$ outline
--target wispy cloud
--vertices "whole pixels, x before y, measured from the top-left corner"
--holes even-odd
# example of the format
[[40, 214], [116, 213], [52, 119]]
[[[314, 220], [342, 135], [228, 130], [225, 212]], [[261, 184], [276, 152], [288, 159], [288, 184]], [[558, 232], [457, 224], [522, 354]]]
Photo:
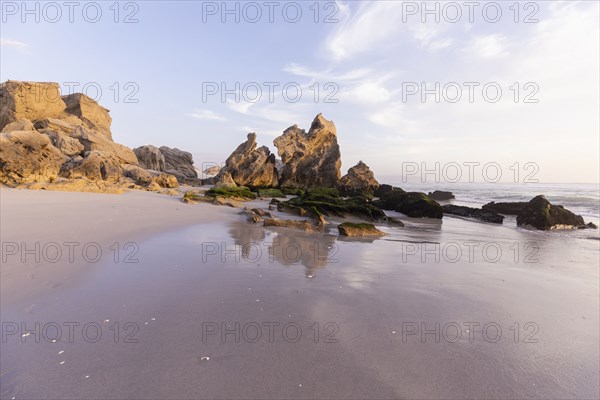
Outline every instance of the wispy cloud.
[[3, 47], [8, 47], [17, 49], [22, 50], [26, 49], [29, 46], [25, 43], [20, 41], [8, 39], [9, 38], [0, 38], [0, 46]]
[[484, 35], [473, 38], [464, 50], [471, 55], [484, 58], [496, 58], [508, 56], [509, 54], [507, 47], [508, 45], [508, 40], [504, 35], [498, 34], [493, 34], [489, 35]]
[[196, 110], [192, 113], [186, 115], [197, 119], [204, 120], [224, 121], [227, 119], [226, 118], [210, 110], [202, 109], [204, 110]]

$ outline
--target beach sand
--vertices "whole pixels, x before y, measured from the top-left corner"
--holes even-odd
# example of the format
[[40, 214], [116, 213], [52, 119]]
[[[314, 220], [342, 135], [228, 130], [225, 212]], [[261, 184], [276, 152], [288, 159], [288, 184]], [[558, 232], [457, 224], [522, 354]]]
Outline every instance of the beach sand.
[[[21, 253], [6, 256], [1, 268], [2, 340], [0, 395], [4, 398], [158, 399], [233, 398], [597, 398], [599, 394], [599, 242], [577, 232], [553, 233], [518, 230], [510, 217], [500, 226], [446, 217], [442, 222], [403, 218], [406, 228], [379, 227], [390, 235], [372, 240], [339, 239], [334, 220], [326, 233], [309, 233], [249, 224], [237, 209], [203, 204], [185, 205], [177, 198], [141, 192], [118, 195], [1, 190], [2, 243], [46, 244], [53, 242], [99, 243], [104, 258], [90, 263], [76, 250], [73, 261], [50, 262], [50, 252], [37, 263], [30, 256], [22, 263]], [[251, 204], [267, 209], [267, 203], [258, 201]], [[109, 247], [117, 241], [119, 254]], [[59, 329], [63, 336], [53, 342]]]

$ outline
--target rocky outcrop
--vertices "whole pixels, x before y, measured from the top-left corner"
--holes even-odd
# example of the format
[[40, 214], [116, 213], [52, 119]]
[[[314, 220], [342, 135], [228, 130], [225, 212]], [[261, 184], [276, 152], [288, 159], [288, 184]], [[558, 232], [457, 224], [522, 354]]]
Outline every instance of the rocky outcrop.
[[491, 210], [504, 215], [516, 215], [520, 214], [523, 209], [528, 205], [528, 202], [501, 202], [497, 203], [493, 201], [482, 206], [482, 210]]
[[446, 201], [450, 200], [455, 199], [455, 197], [452, 192], [435, 190], [434, 192], [430, 192], [429, 191], [428, 196], [434, 200], [439, 201]]
[[28, 82], [13, 81], [8, 81], [0, 84], [0, 130], [3, 130], [5, 126], [22, 118], [26, 119], [34, 123], [41, 119], [51, 117], [57, 117], [65, 114], [66, 105], [60, 95], [60, 88], [58, 83]]
[[83, 154], [85, 148], [81, 142], [75, 138], [69, 136], [59, 131], [55, 131], [47, 129], [40, 129], [39, 132], [44, 134], [49, 137], [53, 145], [57, 148], [64, 154], [71, 157]]
[[89, 152], [84, 158], [78, 161], [68, 163], [64, 165], [61, 172], [61, 176], [72, 179], [85, 178], [94, 181], [100, 181], [117, 182], [123, 175], [123, 169], [118, 158], [114, 155], [110, 153], [95, 150]]
[[374, 205], [385, 210], [391, 210], [399, 212], [411, 217], [420, 218], [424, 217], [441, 219], [443, 216], [443, 209], [441, 205], [423, 193], [415, 192], [392, 191], [380, 197], [380, 199], [373, 202]]
[[478, 219], [482, 221], [487, 222], [501, 224], [503, 223], [504, 216], [500, 215], [496, 212], [492, 210], [485, 210], [463, 206], [453, 205], [448, 204], [443, 206], [444, 213], [454, 215]]
[[44, 181], [53, 181], [59, 176], [60, 168], [68, 158], [56, 148], [52, 144], [48, 136], [39, 133], [35, 131], [12, 131], [14, 132], [0, 134], [0, 182], [13, 186], [25, 183]]
[[72, 132], [71, 136], [79, 140], [84, 147], [84, 151], [98, 151], [112, 154], [123, 163], [137, 165], [138, 161], [134, 152], [129, 148], [125, 146], [108, 139], [97, 131], [89, 129], [83, 126], [79, 126]]
[[363, 223], [355, 223], [345, 222], [337, 226], [340, 236], [356, 237], [371, 236], [383, 236], [387, 235], [387, 234], [377, 229], [373, 224]]
[[365, 163], [361, 161], [349, 169], [347, 174], [342, 177], [338, 183], [338, 189], [343, 196], [362, 196], [372, 198], [375, 192], [380, 186], [375, 178], [373, 173]]
[[378, 188], [374, 193], [374, 196], [380, 198], [390, 193], [395, 192], [405, 193], [405, 191], [400, 188], [391, 186], [392, 185], [386, 184], [381, 184]]
[[575, 214], [559, 205], [552, 205], [542, 194], [532, 199], [521, 211], [517, 216], [517, 225], [522, 226], [529, 226], [539, 230], [562, 229], [571, 229], [585, 226], [584, 219], [580, 216]]
[[161, 152], [159, 148], [151, 145], [145, 145], [133, 149], [133, 151], [137, 157], [139, 164], [142, 168], [158, 171], [165, 171], [165, 158]]
[[236, 183], [229, 172], [222, 172], [224, 173], [219, 174], [215, 182], [215, 187], [219, 188], [224, 187], [237, 187]]
[[66, 112], [79, 118], [85, 127], [91, 130], [98, 132], [107, 139], [112, 142], [113, 141], [110, 129], [112, 119], [109, 114], [109, 110], [101, 106], [93, 99], [81, 93], [75, 93], [61, 97], [66, 105]]
[[205, 169], [202, 173], [208, 176], [214, 176], [218, 174], [221, 171], [222, 167], [217, 165], [215, 165]]
[[161, 146], [159, 149], [164, 157], [165, 163], [164, 171], [176, 176], [178, 180], [183, 181], [187, 178], [192, 179], [199, 178], [194, 166], [193, 158], [191, 153], [174, 148], [170, 148], [166, 146]]
[[337, 139], [335, 125], [319, 114], [312, 123], [308, 133], [294, 125], [285, 130], [283, 134], [274, 140], [274, 145], [278, 148], [278, 153], [284, 164], [280, 185], [284, 187], [310, 188], [325, 187], [335, 187], [341, 176], [341, 156]]
[[275, 155], [270, 153], [269, 149], [265, 146], [257, 148], [255, 133], [248, 133], [246, 141], [238, 146], [225, 162], [224, 168], [220, 171], [219, 175], [230, 174], [234, 182], [238, 185], [256, 188], [265, 187], [273, 187], [277, 186], [277, 171], [275, 167]]

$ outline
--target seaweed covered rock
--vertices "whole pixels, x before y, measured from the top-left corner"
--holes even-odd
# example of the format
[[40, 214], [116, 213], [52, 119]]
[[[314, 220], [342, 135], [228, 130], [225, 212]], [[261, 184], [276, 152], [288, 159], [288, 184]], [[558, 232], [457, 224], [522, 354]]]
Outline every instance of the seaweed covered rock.
[[311, 190], [298, 197], [285, 201], [276, 201], [277, 207], [280, 211], [285, 211], [301, 215], [308, 215], [313, 217], [317, 217], [321, 215], [346, 218], [351, 216], [371, 221], [380, 221], [386, 218], [385, 214], [382, 210], [375, 206], [367, 199], [363, 197], [355, 197], [347, 199], [341, 198], [337, 189], [331, 188], [320, 188]]
[[265, 227], [281, 227], [294, 229], [301, 230], [307, 232], [315, 232], [320, 230], [319, 227], [314, 225], [311, 221], [305, 220], [287, 220], [275, 218], [266, 218], [263, 223]]
[[482, 206], [482, 210], [491, 210], [504, 215], [516, 215], [520, 214], [523, 209], [528, 205], [528, 202], [499, 202], [497, 203], [492, 201], [492, 202], [486, 204]]
[[453, 193], [449, 191], [445, 191], [435, 190], [434, 192], [430, 192], [429, 191], [428, 196], [434, 200], [439, 201], [445, 201], [455, 199], [455, 197]]
[[229, 173], [237, 185], [253, 187], [276, 187], [278, 183], [277, 172], [275, 165], [275, 155], [270, 153], [268, 147], [264, 146], [257, 148], [256, 137], [256, 133], [248, 133], [246, 141], [238, 146], [225, 162], [225, 166], [220, 172], [218, 176], [225, 173]]
[[392, 191], [382, 196], [379, 200], [374, 201], [373, 204], [378, 207], [385, 210], [391, 210], [399, 212], [411, 217], [419, 218], [424, 217], [441, 219], [443, 216], [443, 209], [441, 205], [427, 196], [426, 194], [419, 192]]
[[338, 226], [338, 231], [341, 236], [355, 237], [370, 236], [385, 236], [386, 234], [376, 228], [373, 224], [365, 223], [358, 223], [344, 222]]
[[221, 187], [214, 187], [208, 190], [205, 194], [205, 196], [214, 198], [219, 197], [224, 198], [228, 198], [239, 201], [246, 201], [256, 199], [256, 194], [251, 191], [248, 187], [241, 186], [237, 187], [228, 187], [225, 186]]
[[294, 125], [285, 130], [283, 134], [274, 140], [274, 144], [284, 165], [281, 178], [280, 185], [286, 187], [309, 189], [321, 187], [335, 187], [341, 176], [341, 156], [337, 140], [336, 129], [333, 122], [325, 119], [320, 113], [314, 119], [308, 132]]
[[347, 174], [342, 177], [338, 183], [338, 189], [343, 196], [362, 196], [372, 198], [375, 192], [380, 186], [375, 178], [373, 173], [367, 165], [363, 161], [359, 161], [357, 164], [349, 169]]
[[562, 206], [558, 205], [553, 205], [542, 195], [538, 195], [527, 204], [517, 216], [517, 225], [522, 226], [530, 226], [539, 230], [562, 229], [571, 229], [586, 226], [582, 217], [573, 213]]
[[382, 184], [375, 190], [374, 195], [376, 197], [381, 198], [386, 195], [393, 192], [405, 193], [406, 192], [402, 189], [397, 187], [393, 187], [392, 185], [386, 184]]
[[478, 219], [482, 221], [487, 222], [493, 223], [502, 224], [505, 216], [500, 215], [496, 212], [492, 210], [485, 210], [463, 206], [453, 205], [448, 204], [443, 206], [444, 213], [454, 215]]

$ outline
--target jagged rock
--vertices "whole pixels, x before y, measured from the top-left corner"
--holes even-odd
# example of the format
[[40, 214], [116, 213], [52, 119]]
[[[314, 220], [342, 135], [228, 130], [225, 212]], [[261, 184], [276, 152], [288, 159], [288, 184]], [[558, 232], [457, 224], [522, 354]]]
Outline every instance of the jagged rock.
[[198, 178], [197, 172], [194, 167], [193, 158], [191, 153], [180, 150], [176, 148], [170, 148], [166, 146], [161, 146], [159, 149], [164, 157], [165, 163], [164, 171], [176, 176], [179, 181], [181, 182], [187, 178]]
[[114, 154], [93, 150], [95, 151], [86, 152], [86, 156], [79, 162], [65, 164], [61, 171], [61, 176], [72, 179], [85, 178], [94, 181], [101, 181], [116, 182], [123, 176], [123, 167], [121, 167], [119, 160]]
[[340, 236], [356, 237], [367, 236], [383, 236], [387, 235], [387, 234], [377, 229], [373, 224], [363, 223], [355, 223], [345, 222], [337, 226]]
[[13, 131], [33, 131], [35, 130], [34, 126], [30, 120], [23, 118], [19, 118], [19, 119], [6, 125], [2, 130], [2, 133], [9, 133]]
[[301, 230], [307, 232], [315, 232], [319, 230], [318, 228], [314, 226], [312, 222], [307, 220], [287, 220], [272, 218], [268, 218], [264, 220], [264, 227], [280, 227], [296, 229]]
[[528, 202], [501, 202], [497, 203], [493, 201], [482, 206], [482, 210], [491, 210], [504, 215], [518, 215], [528, 204]]
[[449, 204], [443, 206], [444, 213], [454, 215], [465, 217], [475, 218], [486, 222], [502, 224], [503, 222], [504, 216], [500, 215], [496, 212], [492, 210], [485, 210], [463, 206], [453, 205]]
[[455, 197], [452, 192], [435, 190], [434, 192], [430, 192], [429, 191], [428, 196], [434, 200], [439, 201], [445, 201], [455, 199]]
[[124, 176], [130, 178], [139, 185], [146, 187], [154, 186], [160, 188], [177, 188], [179, 185], [176, 177], [170, 174], [152, 170], [147, 170], [135, 165], [122, 165]]
[[341, 178], [338, 184], [338, 189], [343, 196], [364, 196], [370, 198], [372, 198], [375, 192], [380, 186], [375, 178], [373, 173], [366, 164], [359, 160], [359, 163], [349, 169], [347, 174]]
[[61, 132], [57, 132], [46, 129], [40, 129], [39, 132], [48, 136], [55, 147], [59, 149], [62, 153], [70, 157], [78, 155], [83, 153], [85, 149], [80, 141]]
[[386, 184], [381, 184], [374, 193], [374, 196], [380, 198], [392, 192], [396, 192], [405, 193], [405, 191], [400, 188], [391, 186], [392, 185]]
[[165, 158], [160, 149], [154, 146], [150, 145], [145, 145], [133, 149], [133, 151], [137, 157], [139, 164], [142, 168], [158, 171], [165, 171]]
[[157, 183], [161, 188], [175, 188], [179, 187], [179, 185], [177, 179], [174, 175], [167, 173], [162, 172], [157, 175], [153, 177], [153, 181]]
[[27, 82], [15, 81], [10, 80], [0, 84], [0, 130], [3, 130], [5, 126], [22, 118], [24, 118], [34, 123], [38, 120], [50, 117], [57, 117], [64, 114], [66, 106], [60, 95], [60, 88], [58, 83]]
[[280, 185], [284, 187], [304, 188], [335, 187], [341, 176], [341, 156], [337, 139], [335, 125], [320, 114], [313, 121], [308, 133], [294, 125], [285, 130], [283, 134], [274, 140], [274, 145], [278, 148], [278, 153], [285, 165], [283, 169]]
[[517, 225], [522, 226], [530, 226], [539, 230], [562, 229], [571, 229], [586, 225], [582, 217], [573, 213], [562, 206], [558, 205], [552, 205], [542, 194], [532, 199], [521, 211], [517, 216]]
[[270, 153], [269, 149], [265, 146], [257, 148], [255, 133], [248, 133], [246, 141], [238, 146], [231, 154], [226, 161], [223, 169], [221, 170], [220, 175], [229, 173], [234, 181], [237, 185], [253, 187], [272, 187], [277, 186], [277, 172], [275, 166], [275, 155]]
[[83, 123], [78, 117], [74, 116], [69, 116], [61, 119], [53, 118], [45, 118], [36, 122], [34, 125], [36, 130], [41, 130], [46, 129], [54, 132], [61, 133], [71, 136], [75, 130], [76, 127], [83, 125]]
[[441, 205], [423, 193], [417, 192], [392, 191], [380, 197], [380, 199], [373, 202], [374, 205], [385, 210], [391, 210], [399, 212], [411, 217], [419, 218], [424, 217], [441, 219], [443, 216], [443, 209]]
[[81, 93], [75, 93], [61, 97], [65, 104], [67, 113], [77, 116], [87, 128], [99, 132], [107, 139], [113, 141], [110, 129], [112, 119], [109, 114], [109, 110], [101, 106], [93, 99]]
[[118, 158], [122, 163], [138, 165], [138, 161], [137, 157], [133, 151], [128, 147], [112, 141], [96, 131], [87, 128], [83, 126], [77, 126], [71, 136], [77, 139], [83, 144], [85, 151], [98, 151], [111, 154]]
[[12, 186], [23, 183], [51, 181], [56, 179], [59, 174], [61, 166], [68, 158], [53, 146], [48, 136], [39, 133], [35, 131], [12, 131], [14, 132], [0, 134], [0, 182]]

